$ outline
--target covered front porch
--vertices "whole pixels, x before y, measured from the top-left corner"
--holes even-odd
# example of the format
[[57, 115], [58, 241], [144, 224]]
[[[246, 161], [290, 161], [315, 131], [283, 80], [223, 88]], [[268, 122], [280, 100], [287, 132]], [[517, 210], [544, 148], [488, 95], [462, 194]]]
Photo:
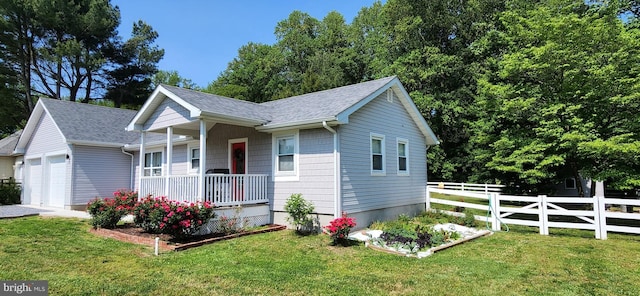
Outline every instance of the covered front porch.
[[[265, 122], [255, 104], [163, 85], [157, 88], [128, 126], [127, 130], [140, 132], [140, 141], [133, 149], [138, 148], [138, 164], [135, 173], [139, 196], [164, 196], [172, 200], [191, 202], [211, 202], [217, 207], [262, 204], [269, 203], [269, 176], [271, 172], [271, 135], [255, 128]], [[246, 116], [247, 112], [253, 116]]]

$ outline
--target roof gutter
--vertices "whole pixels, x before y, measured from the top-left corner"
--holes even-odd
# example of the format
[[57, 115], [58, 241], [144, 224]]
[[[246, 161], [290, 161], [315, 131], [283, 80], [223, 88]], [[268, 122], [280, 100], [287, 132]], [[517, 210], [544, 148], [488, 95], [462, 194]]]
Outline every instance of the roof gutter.
[[327, 130], [333, 134], [333, 138], [334, 172], [334, 218], [341, 217], [342, 208], [341, 193], [341, 176], [340, 178], [339, 151], [338, 138], [336, 130], [332, 128], [328, 125], [326, 121], [322, 121], [322, 126]]
[[287, 130], [295, 128], [318, 128], [322, 126], [328, 122], [340, 124], [344, 122], [339, 121], [334, 117], [330, 117], [328, 118], [319, 118], [307, 120], [292, 122], [283, 123], [277, 124], [271, 124], [267, 123], [266, 125], [258, 126], [257, 125], [256, 130], [260, 131], [269, 132], [274, 132], [282, 130]]

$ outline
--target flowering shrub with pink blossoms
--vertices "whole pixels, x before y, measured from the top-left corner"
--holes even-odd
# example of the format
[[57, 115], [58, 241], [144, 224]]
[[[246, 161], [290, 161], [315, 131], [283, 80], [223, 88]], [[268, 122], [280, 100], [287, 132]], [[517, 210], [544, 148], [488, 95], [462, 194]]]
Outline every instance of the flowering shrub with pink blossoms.
[[329, 234], [332, 240], [332, 245], [337, 245], [339, 244], [344, 246], [348, 245], [348, 236], [350, 232], [351, 228], [356, 226], [355, 218], [347, 217], [346, 212], [343, 212], [341, 217], [335, 219], [331, 221], [329, 225], [323, 227], [325, 232]]
[[188, 203], [169, 200], [165, 197], [155, 197], [148, 196], [141, 200], [133, 207], [132, 212], [136, 226], [141, 227], [144, 231], [152, 233], [161, 233], [168, 234], [176, 238], [183, 238], [192, 235], [199, 230], [202, 225], [207, 223], [210, 219], [215, 217], [212, 204], [208, 202], [200, 203]]
[[87, 210], [92, 217], [91, 221], [93, 228], [115, 228], [117, 224], [121, 219], [123, 217], [129, 214], [131, 210], [136, 203], [138, 198], [137, 192], [121, 189], [113, 193], [113, 198], [96, 198], [90, 201], [87, 205]]

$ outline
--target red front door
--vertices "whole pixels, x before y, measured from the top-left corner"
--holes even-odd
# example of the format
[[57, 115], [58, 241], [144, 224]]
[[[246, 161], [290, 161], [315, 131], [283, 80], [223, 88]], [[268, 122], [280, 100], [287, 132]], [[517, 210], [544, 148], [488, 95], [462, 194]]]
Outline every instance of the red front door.
[[232, 146], [231, 157], [232, 161], [231, 172], [233, 174], [246, 174], [245, 170], [246, 164], [245, 165], [246, 153], [245, 155], [246, 149], [246, 142], [240, 142], [238, 143], [233, 143]]
[[[233, 143], [231, 149], [231, 174], [246, 174], [246, 142], [239, 142], [237, 143]], [[233, 196], [236, 201], [240, 200], [244, 200], [244, 188], [243, 180], [234, 178], [233, 185]]]

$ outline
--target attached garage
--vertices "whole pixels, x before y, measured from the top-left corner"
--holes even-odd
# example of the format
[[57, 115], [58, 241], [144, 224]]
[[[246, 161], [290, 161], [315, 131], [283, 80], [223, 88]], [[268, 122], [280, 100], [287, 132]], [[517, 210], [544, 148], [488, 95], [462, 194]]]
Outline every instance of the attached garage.
[[68, 209], [85, 210], [87, 203], [93, 198], [111, 196], [114, 191], [120, 189], [128, 189], [131, 185], [132, 155], [121, 150], [125, 145], [133, 142], [140, 136], [136, 133], [126, 132], [125, 127], [135, 115], [136, 111], [42, 98], [37, 103], [15, 147], [15, 154], [23, 156], [25, 171], [22, 203], [27, 204]]

